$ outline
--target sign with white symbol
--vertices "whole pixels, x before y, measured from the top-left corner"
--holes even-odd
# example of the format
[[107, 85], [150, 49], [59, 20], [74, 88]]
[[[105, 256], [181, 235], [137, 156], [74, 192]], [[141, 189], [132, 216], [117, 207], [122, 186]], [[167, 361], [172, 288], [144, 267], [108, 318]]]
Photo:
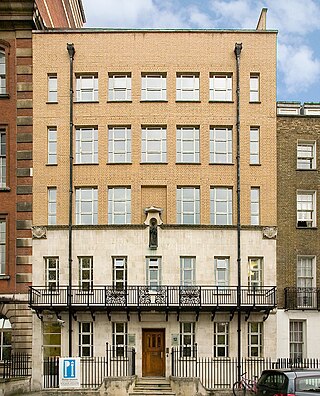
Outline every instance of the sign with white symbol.
[[60, 358], [59, 361], [59, 388], [80, 388], [80, 358]]

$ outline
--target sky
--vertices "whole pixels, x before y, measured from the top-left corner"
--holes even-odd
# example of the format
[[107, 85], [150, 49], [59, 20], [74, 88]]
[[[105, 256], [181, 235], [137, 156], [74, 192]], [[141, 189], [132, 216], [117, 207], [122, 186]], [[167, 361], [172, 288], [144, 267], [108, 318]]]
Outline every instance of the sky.
[[277, 60], [278, 64], [277, 87], [277, 101], [320, 102], [320, 0], [82, 0], [85, 11], [87, 21], [84, 27], [89, 28], [163, 28], [177, 29], [181, 28], [202, 29], [255, 29], [262, 8], [267, 8], [267, 29], [278, 31]]

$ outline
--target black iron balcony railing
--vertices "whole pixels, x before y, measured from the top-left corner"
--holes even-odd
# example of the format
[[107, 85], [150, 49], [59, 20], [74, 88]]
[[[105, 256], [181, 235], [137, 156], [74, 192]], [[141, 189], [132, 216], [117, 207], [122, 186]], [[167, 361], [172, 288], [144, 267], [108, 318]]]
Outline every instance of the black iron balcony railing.
[[[54, 288], [33, 286], [29, 288], [29, 303], [31, 308], [38, 310], [50, 308], [61, 311], [70, 306], [74, 310], [86, 308], [93, 310], [106, 310], [113, 311], [121, 309], [138, 310], [146, 310], [150, 309], [163, 310], [198, 309], [210, 311], [215, 310], [221, 310], [234, 311], [237, 307], [237, 286], [226, 287], [212, 286], [160, 286], [156, 287], [142, 286], [126, 286], [123, 290], [119, 290], [112, 286], [97, 286], [84, 290], [79, 287], [72, 287], [70, 291], [67, 286], [62, 286]], [[241, 287], [241, 307], [245, 310], [270, 310], [276, 306], [276, 286], [266, 286], [264, 287]]]
[[320, 310], [320, 288], [316, 288], [310, 287], [306, 288], [296, 287], [288, 287], [284, 289], [285, 293], [285, 309], [303, 309], [301, 310], [313, 309]]

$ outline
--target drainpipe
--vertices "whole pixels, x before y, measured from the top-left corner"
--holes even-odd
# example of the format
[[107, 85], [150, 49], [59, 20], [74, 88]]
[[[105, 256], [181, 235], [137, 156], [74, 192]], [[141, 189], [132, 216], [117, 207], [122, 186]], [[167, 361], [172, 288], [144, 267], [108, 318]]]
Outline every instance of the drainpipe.
[[70, 122], [69, 141], [69, 210], [68, 233], [68, 275], [69, 280], [68, 289], [68, 307], [69, 317], [68, 321], [69, 331], [69, 357], [73, 356], [72, 355], [72, 291], [71, 293], [72, 287], [72, 223], [73, 201], [73, 65], [75, 50], [73, 44], [67, 44], [67, 49], [69, 54], [70, 62], [70, 111], [69, 118]]
[[242, 379], [241, 378], [241, 237], [241, 227], [240, 204], [240, 138], [240, 56], [242, 48], [242, 43], [236, 43], [234, 51], [236, 58], [236, 91], [237, 119], [236, 123], [237, 149], [237, 269], [238, 273], [237, 296], [237, 316], [238, 320], [237, 327], [238, 361], [237, 370], [238, 380]]

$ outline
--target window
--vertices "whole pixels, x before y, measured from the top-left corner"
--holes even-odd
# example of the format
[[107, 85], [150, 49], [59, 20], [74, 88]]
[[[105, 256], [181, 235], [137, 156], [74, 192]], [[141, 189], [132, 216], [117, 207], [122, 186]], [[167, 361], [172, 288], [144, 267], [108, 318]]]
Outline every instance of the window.
[[83, 127], [81, 128], [76, 128], [76, 164], [83, 164], [98, 163], [98, 127]]
[[250, 163], [251, 165], [255, 165], [260, 164], [260, 129], [255, 127], [251, 127], [253, 128], [250, 128]]
[[115, 357], [126, 357], [127, 337], [128, 337], [127, 324], [128, 323], [114, 322], [113, 321], [112, 328], [113, 348]]
[[315, 285], [315, 280], [314, 276], [315, 270], [315, 256], [298, 256], [297, 265], [297, 304], [299, 308], [307, 307], [308, 308], [316, 306], [315, 295], [313, 288]]
[[222, 289], [228, 286], [229, 286], [229, 268], [230, 258], [228, 257], [215, 257], [214, 260], [215, 283], [215, 285]]
[[195, 338], [195, 323], [191, 322], [180, 322], [180, 345], [182, 349], [182, 356], [185, 357], [195, 357], [196, 353]]
[[263, 338], [263, 323], [261, 322], [248, 322], [248, 357], [262, 357], [263, 355], [263, 346], [262, 342]]
[[129, 73], [127, 74], [109, 74], [109, 95], [108, 97], [109, 101], [131, 101], [131, 74]]
[[115, 187], [108, 189], [108, 224], [131, 224], [131, 187]]
[[6, 55], [5, 51], [0, 48], [0, 95], [5, 95], [6, 93]]
[[250, 73], [250, 102], [259, 102], [260, 100], [260, 96], [259, 89], [260, 81], [259, 74]]
[[215, 322], [214, 325], [214, 357], [228, 357], [229, 355], [229, 323], [227, 322]]
[[55, 322], [45, 322], [44, 320], [43, 325], [43, 358], [54, 357], [61, 356], [61, 327], [59, 323]]
[[93, 257], [78, 257], [79, 261], [79, 286], [81, 290], [87, 291], [92, 290], [93, 284]]
[[232, 164], [232, 129], [229, 127], [210, 127], [210, 163], [221, 164]]
[[216, 225], [232, 225], [232, 188], [224, 187], [215, 187], [210, 189], [211, 222], [211, 224]]
[[177, 163], [199, 163], [200, 159], [199, 154], [199, 127], [178, 127], [177, 130], [176, 140], [177, 154]]
[[213, 101], [232, 101], [232, 75], [221, 74], [221, 75], [212, 74], [210, 77], [210, 100]]
[[93, 187], [91, 188], [76, 188], [76, 225], [92, 225], [97, 224], [98, 220], [98, 189]]
[[315, 212], [315, 192], [307, 191], [302, 192], [297, 192], [297, 226], [305, 228], [312, 227], [316, 227]]
[[59, 286], [59, 257], [45, 257], [45, 286], [51, 290], [56, 290]]
[[6, 269], [6, 221], [2, 219], [0, 219], [0, 275], [5, 275]]
[[10, 322], [9, 319], [5, 318], [1, 318], [0, 321], [0, 359], [1, 361], [5, 360], [9, 360], [11, 355], [11, 345], [12, 327]]
[[289, 329], [290, 333], [289, 335], [290, 343], [289, 348], [290, 346], [290, 358], [294, 361], [298, 359], [299, 360], [303, 359], [304, 355], [304, 321], [294, 320], [290, 320], [290, 325]]
[[109, 127], [108, 150], [108, 163], [131, 163], [131, 127], [122, 126], [124, 127]]
[[316, 147], [315, 142], [310, 142], [298, 141], [297, 148], [297, 168], [300, 169], [316, 169], [316, 154], [315, 156]]
[[113, 285], [116, 290], [121, 290], [125, 289], [127, 282], [127, 259], [124, 257], [113, 257]]
[[166, 163], [166, 156], [167, 152], [166, 145], [166, 127], [142, 127], [142, 156], [141, 161], [144, 163]]
[[182, 74], [178, 73], [176, 79], [176, 100], [179, 101], [199, 101], [199, 74]]
[[157, 289], [161, 284], [161, 258], [159, 257], [148, 257], [146, 258], [147, 270], [147, 285], [149, 286], [151, 290], [157, 290]]
[[261, 258], [249, 258], [248, 261], [248, 267], [249, 265], [248, 272], [248, 285], [251, 287], [259, 287], [263, 286], [263, 259]]
[[49, 127], [47, 131], [48, 147], [48, 155], [47, 153], [48, 159], [47, 157], [48, 164], [52, 165], [53, 164], [57, 164], [57, 128], [55, 127]]
[[57, 74], [48, 74], [48, 102], [51, 102], [56, 103], [58, 100], [57, 93], [58, 95], [57, 86]]
[[252, 187], [250, 193], [250, 200], [251, 220], [251, 225], [259, 225], [260, 223], [260, 188], [256, 187]]
[[77, 75], [76, 78], [76, 101], [79, 102], [87, 102], [98, 101], [98, 76], [97, 74], [93, 74], [91, 75]]
[[181, 285], [186, 286], [193, 286], [195, 283], [195, 275], [196, 257], [180, 257], [180, 261], [181, 281]]
[[166, 101], [166, 74], [142, 74], [142, 86], [141, 99], [144, 101]]
[[93, 322], [79, 322], [79, 356], [82, 357], [93, 357]]
[[182, 187], [177, 189], [177, 220], [179, 224], [200, 224], [200, 189], [195, 187]]
[[6, 164], [6, 132], [4, 129], [0, 129], [0, 189], [6, 187], [6, 173], [7, 169]]
[[54, 225], [56, 224], [57, 204], [57, 191], [56, 187], [52, 187], [48, 188], [48, 225]]

